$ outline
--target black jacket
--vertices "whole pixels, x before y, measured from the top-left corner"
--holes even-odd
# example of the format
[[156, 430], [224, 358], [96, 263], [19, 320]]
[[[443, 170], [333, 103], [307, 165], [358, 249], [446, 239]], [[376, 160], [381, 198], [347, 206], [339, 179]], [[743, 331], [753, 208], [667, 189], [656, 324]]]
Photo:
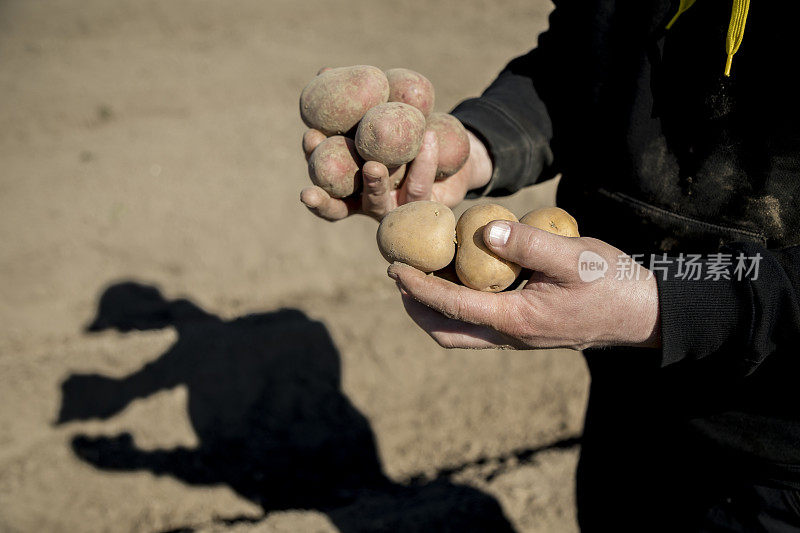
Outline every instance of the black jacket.
[[[800, 108], [795, 81], [797, 2], [753, 2], [742, 44], [734, 59], [730, 79], [723, 76], [726, 34], [731, 14], [731, 2], [700, 0], [667, 31], [665, 26], [679, 8], [677, 0], [556, 2], [548, 31], [540, 36], [538, 48], [508, 64], [481, 97], [463, 102], [452, 112], [485, 142], [493, 159], [494, 174], [488, 186], [472, 195], [503, 196], [561, 173], [557, 203], [577, 217], [582, 234], [603, 239], [629, 253], [668, 253], [672, 263], [666, 280], [659, 280], [663, 349], [658, 352], [657, 390], [678, 399], [667, 403], [671, 415], [685, 420], [695, 434], [753, 469], [756, 476], [800, 489], [800, 223]], [[679, 254], [720, 252], [760, 257], [758, 279], [738, 281], [731, 265], [728, 280], [675, 280]], [[593, 379], [629, 379], [624, 370], [597, 373], [592, 361]]]

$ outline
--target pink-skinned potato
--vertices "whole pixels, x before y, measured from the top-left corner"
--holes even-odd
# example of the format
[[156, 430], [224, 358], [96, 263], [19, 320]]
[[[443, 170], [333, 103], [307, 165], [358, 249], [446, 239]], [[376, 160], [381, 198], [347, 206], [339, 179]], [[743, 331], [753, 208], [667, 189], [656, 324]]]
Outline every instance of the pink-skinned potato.
[[456, 116], [444, 113], [432, 113], [427, 120], [427, 128], [431, 130], [436, 134], [439, 148], [438, 162], [436, 179], [444, 179], [458, 172], [465, 165], [470, 153], [470, 144], [466, 129]]
[[433, 85], [428, 78], [417, 72], [409, 69], [401, 68], [396, 68], [385, 71], [389, 84], [390, 90], [388, 102], [402, 102], [413, 106], [420, 110], [426, 118], [430, 115], [434, 107], [435, 93]]
[[419, 153], [426, 127], [425, 118], [421, 111], [411, 105], [399, 102], [389, 102], [372, 107], [364, 116], [357, 128], [355, 138], [356, 147], [361, 157], [367, 161], [378, 161], [391, 169], [412, 161]]
[[359, 192], [362, 182], [360, 169], [363, 164], [355, 148], [354, 141], [343, 136], [331, 136], [320, 143], [313, 151], [308, 162], [308, 171], [312, 182], [324, 190], [333, 198], [344, 198]]
[[318, 130], [329, 136], [346, 133], [355, 127], [369, 109], [388, 100], [389, 94], [389, 84], [385, 74], [376, 67], [364, 65], [334, 68], [321, 71], [303, 90], [300, 97], [300, 113], [302, 121], [310, 128]]

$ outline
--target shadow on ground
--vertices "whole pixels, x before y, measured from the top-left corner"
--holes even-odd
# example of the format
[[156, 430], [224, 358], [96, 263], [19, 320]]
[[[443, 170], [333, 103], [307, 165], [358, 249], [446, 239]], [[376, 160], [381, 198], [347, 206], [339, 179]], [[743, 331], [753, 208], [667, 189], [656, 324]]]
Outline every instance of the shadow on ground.
[[[114, 471], [144, 471], [173, 476], [191, 485], [227, 484], [240, 495], [260, 505], [265, 513], [285, 509], [315, 509], [326, 513], [341, 532], [368, 531], [513, 531], [496, 500], [482, 491], [443, 480], [402, 486], [387, 479], [382, 470], [369, 421], [349, 402], [340, 387], [340, 357], [325, 326], [297, 310], [285, 309], [224, 321], [185, 299], [167, 301], [155, 287], [125, 281], [108, 287], [101, 298], [97, 316], [88, 331], [115, 329], [122, 331], [176, 328], [179, 339], [167, 352], [138, 371], [120, 379], [94, 374], [73, 374], [64, 381], [58, 424], [76, 420], [112, 417], [133, 400], [183, 383], [189, 390], [188, 414], [199, 441], [198, 447], [147, 451], [136, 448], [129, 433], [108, 437], [75, 436], [71, 443], [76, 456], [100, 469]], [[247, 517], [229, 517], [223, 522], [258, 521]]]

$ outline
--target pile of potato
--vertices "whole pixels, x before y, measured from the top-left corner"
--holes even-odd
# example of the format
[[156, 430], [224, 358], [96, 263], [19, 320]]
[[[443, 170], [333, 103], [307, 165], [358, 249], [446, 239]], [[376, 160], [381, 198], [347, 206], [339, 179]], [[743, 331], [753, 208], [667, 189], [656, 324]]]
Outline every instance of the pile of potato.
[[378, 229], [377, 238], [379, 249], [386, 260], [390, 262], [396, 261], [408, 264], [425, 272], [443, 272], [454, 260], [455, 273], [459, 281], [470, 288], [490, 292], [499, 292], [511, 286], [522, 271], [520, 266], [497, 256], [486, 247], [483, 237], [484, 227], [490, 222], [497, 220], [517, 221], [549, 232], [567, 237], [580, 237], [576, 220], [564, 210], [556, 207], [543, 208], [529, 212], [518, 221], [513, 213], [498, 204], [484, 204], [471, 207], [462, 214], [457, 223], [452, 211], [443, 204], [431, 201], [410, 202], [397, 208], [385, 216]]
[[[358, 65], [347, 67], [323, 69], [302, 91], [300, 99], [300, 114], [305, 125], [328, 136], [314, 150], [309, 158], [309, 174], [313, 183], [335, 198], [344, 198], [359, 193], [361, 185], [360, 169], [366, 161], [377, 161], [387, 166], [392, 172], [413, 160], [420, 150], [425, 131], [429, 129], [436, 133], [439, 147], [439, 163], [437, 169], [437, 179], [443, 179], [452, 175], [462, 168], [469, 156], [469, 141], [465, 128], [457, 118], [449, 114], [432, 112], [435, 98], [433, 85], [425, 76], [411, 70], [400, 68], [384, 71], [372, 66]], [[393, 186], [400, 186], [400, 179]]]
[[[338, 68], [325, 68], [303, 89], [300, 99], [300, 115], [306, 125], [327, 137], [309, 155], [308, 166], [311, 181], [335, 198], [344, 198], [359, 194], [361, 186], [361, 168], [365, 161], [376, 161], [385, 165], [392, 175], [403, 175], [403, 167], [418, 156], [426, 130], [436, 132], [439, 149], [436, 179], [444, 179], [458, 172], [468, 160], [470, 147], [467, 131], [457, 118], [449, 114], [433, 112], [435, 95], [433, 85], [424, 75], [402, 67], [384, 71], [372, 66], [358, 65]], [[495, 256], [483, 243], [483, 228], [493, 220], [518, 221], [512, 212], [496, 204], [479, 205], [466, 210], [456, 224], [454, 213], [443, 204], [431, 200], [404, 204], [385, 216], [378, 229], [377, 238], [381, 253], [389, 262], [400, 261], [426, 272], [434, 272], [481, 291], [499, 292], [512, 285], [521, 271], [520, 266]], [[519, 222], [567, 237], [579, 237], [576, 220], [560, 208], [544, 208], [527, 213]], [[456, 277], [447, 275], [447, 270], [454, 267]], [[402, 180], [396, 180], [392, 186], [399, 187]]]

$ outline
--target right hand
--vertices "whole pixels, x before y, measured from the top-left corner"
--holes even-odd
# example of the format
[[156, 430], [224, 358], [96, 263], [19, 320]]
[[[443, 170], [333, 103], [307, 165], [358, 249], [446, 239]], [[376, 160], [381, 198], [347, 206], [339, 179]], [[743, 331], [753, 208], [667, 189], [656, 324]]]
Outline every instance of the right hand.
[[[435, 180], [438, 158], [438, 146], [436, 135], [431, 131], [426, 131], [420, 153], [413, 161], [390, 172], [385, 165], [374, 161], [367, 161], [362, 168], [363, 187], [361, 197], [341, 199], [333, 198], [318, 186], [305, 187], [301, 193], [301, 201], [312, 213], [326, 220], [337, 221], [353, 214], [365, 214], [379, 221], [389, 212], [400, 205], [414, 201], [433, 200], [452, 207], [461, 202], [469, 190], [482, 187], [488, 183], [492, 173], [492, 163], [485, 146], [478, 138], [468, 131], [470, 142], [470, 155], [463, 168], [454, 175], [439, 181]], [[311, 129], [303, 136], [303, 149], [307, 160], [319, 143], [325, 139], [324, 133]], [[391, 184], [403, 179], [401, 187], [396, 189]]]

